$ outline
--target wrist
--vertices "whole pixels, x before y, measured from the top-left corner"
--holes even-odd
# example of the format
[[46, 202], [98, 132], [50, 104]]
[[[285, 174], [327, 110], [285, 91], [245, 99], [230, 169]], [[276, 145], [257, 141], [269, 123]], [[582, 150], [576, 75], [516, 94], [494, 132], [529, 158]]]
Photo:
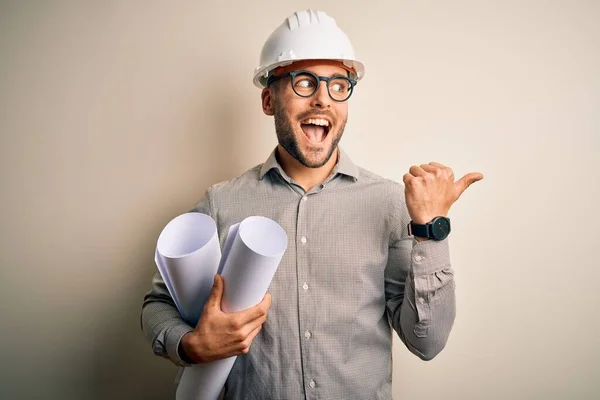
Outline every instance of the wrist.
[[412, 220], [415, 224], [424, 225], [431, 222], [437, 217], [446, 217], [447, 219], [447, 213], [438, 213], [440, 214], [433, 215], [415, 216]]
[[424, 223], [420, 223], [426, 218], [421, 218], [417, 217], [407, 225], [408, 234], [414, 236], [414, 239], [420, 242], [429, 239], [437, 240], [437, 241], [445, 239], [447, 237], [451, 230], [449, 217], [441, 216], [435, 217], [431, 220]]
[[196, 363], [195, 358], [196, 360], [195, 347], [195, 336], [193, 331], [185, 333], [181, 339], [178, 350], [180, 358], [187, 363], [192, 364]]

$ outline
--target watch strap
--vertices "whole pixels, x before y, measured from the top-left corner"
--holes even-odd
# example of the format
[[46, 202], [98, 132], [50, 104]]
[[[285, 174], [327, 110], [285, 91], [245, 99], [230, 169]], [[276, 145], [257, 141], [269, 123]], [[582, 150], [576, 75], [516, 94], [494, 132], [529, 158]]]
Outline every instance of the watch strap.
[[415, 223], [411, 221], [408, 225], [408, 231], [409, 235], [412, 235], [417, 237], [432, 238], [432, 235], [430, 231], [431, 224], [415, 224]]

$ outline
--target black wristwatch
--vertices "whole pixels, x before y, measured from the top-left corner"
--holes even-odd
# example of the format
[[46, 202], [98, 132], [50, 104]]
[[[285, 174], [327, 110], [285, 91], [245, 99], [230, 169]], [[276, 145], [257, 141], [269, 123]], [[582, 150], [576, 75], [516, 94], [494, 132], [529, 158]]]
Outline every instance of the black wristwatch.
[[407, 226], [409, 235], [413, 235], [417, 237], [423, 237], [439, 241], [445, 239], [449, 234], [451, 230], [449, 218], [441, 216], [437, 216], [432, 221], [425, 224], [417, 224], [412, 221]]

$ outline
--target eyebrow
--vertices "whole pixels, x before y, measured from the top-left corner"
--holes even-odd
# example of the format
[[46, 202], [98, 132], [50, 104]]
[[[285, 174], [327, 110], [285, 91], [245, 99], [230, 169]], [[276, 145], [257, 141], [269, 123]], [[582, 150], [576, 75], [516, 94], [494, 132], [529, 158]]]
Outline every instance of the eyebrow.
[[340, 73], [336, 73], [330, 76], [330, 78], [341, 77], [347, 77], [345, 78], [349, 77], [349, 71], [347, 71], [346, 74]]
[[327, 77], [332, 78], [341, 77], [345, 77], [347, 76], [342, 73], [334, 73]]

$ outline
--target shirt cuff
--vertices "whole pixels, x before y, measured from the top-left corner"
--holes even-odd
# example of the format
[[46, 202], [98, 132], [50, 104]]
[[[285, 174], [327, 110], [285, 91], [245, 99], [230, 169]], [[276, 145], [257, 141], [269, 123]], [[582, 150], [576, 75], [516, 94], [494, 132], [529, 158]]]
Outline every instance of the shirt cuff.
[[193, 331], [193, 329], [190, 325], [181, 324], [173, 327], [168, 333], [166, 337], [166, 348], [168, 357], [176, 364], [179, 366], [186, 367], [192, 365], [186, 361], [182, 359], [179, 353], [179, 347], [182, 337], [187, 333]]
[[413, 273], [415, 277], [430, 274], [450, 267], [449, 246], [447, 237], [445, 240], [437, 241], [431, 239], [422, 241], [420, 242], [413, 238], [413, 248], [411, 254], [413, 269]]

